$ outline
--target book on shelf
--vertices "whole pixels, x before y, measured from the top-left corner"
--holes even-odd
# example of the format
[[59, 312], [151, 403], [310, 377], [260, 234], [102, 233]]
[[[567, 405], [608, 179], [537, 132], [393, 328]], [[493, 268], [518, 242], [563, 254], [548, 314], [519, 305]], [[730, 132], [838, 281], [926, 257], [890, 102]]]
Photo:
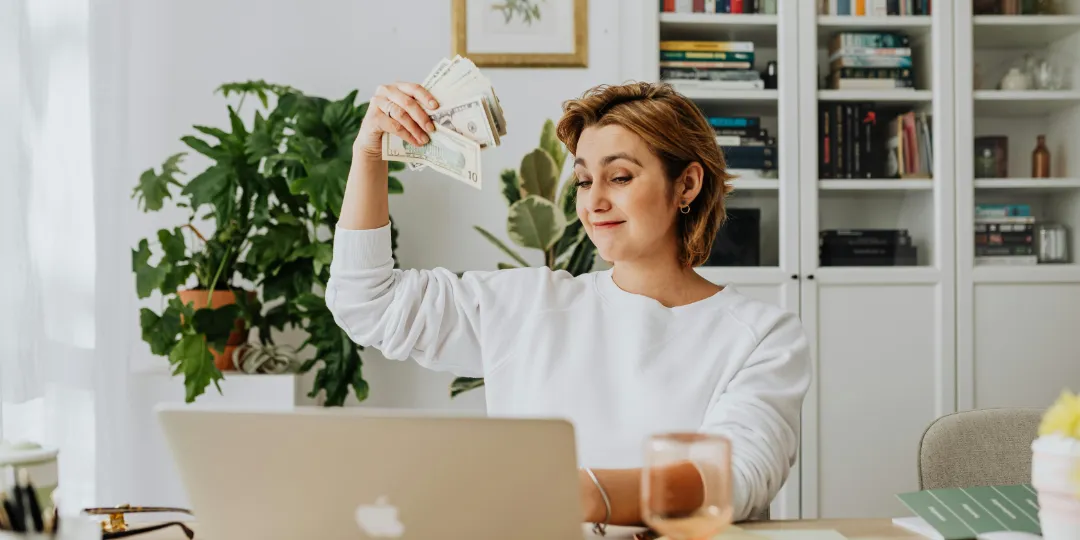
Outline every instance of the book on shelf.
[[818, 151], [819, 179], [933, 178], [933, 168], [931, 116], [921, 112], [886, 110], [873, 103], [850, 102], [824, 103], [819, 108]]
[[819, 232], [819, 265], [824, 266], [911, 266], [917, 264], [917, 248], [913, 244], [909, 231], [905, 229], [827, 229]]
[[695, 90], [753, 90], [766, 88], [766, 81], [758, 71], [754, 70], [755, 53], [753, 41], [695, 41], [661, 40], [660, 45], [659, 58], [660, 80], [671, 83], [678, 91]]
[[841, 32], [834, 35], [829, 42], [827, 61], [828, 71], [823, 84], [823, 88], [836, 90], [867, 89], [898, 89], [915, 90], [915, 85], [910, 37], [900, 32]]
[[682, 13], [717, 13], [740, 14], [776, 14], [779, 0], [659, 0], [659, 12]]
[[718, 146], [724, 156], [726, 169], [741, 169], [763, 171], [773, 171], [777, 169], [778, 149], [776, 138], [770, 135], [767, 129], [761, 126], [760, 117], [708, 116], [707, 120], [713, 128]]
[[818, 0], [818, 13], [823, 15], [858, 16], [891, 16], [928, 15], [932, 14], [932, 0]]
[[1032, 215], [1030, 205], [1026, 204], [981, 204], [975, 206], [974, 219], [974, 253], [976, 265], [1031, 265], [1038, 264], [1038, 254], [1035, 243], [1035, 233], [1036, 217]]

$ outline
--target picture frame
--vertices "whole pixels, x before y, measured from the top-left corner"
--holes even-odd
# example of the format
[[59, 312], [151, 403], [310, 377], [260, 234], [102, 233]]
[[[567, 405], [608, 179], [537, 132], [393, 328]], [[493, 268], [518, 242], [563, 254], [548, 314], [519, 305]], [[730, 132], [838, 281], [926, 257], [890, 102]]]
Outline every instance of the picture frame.
[[539, 67], [588, 67], [588, 0], [452, 0], [452, 53], [469, 59], [479, 67], [503, 67], [516, 68]]

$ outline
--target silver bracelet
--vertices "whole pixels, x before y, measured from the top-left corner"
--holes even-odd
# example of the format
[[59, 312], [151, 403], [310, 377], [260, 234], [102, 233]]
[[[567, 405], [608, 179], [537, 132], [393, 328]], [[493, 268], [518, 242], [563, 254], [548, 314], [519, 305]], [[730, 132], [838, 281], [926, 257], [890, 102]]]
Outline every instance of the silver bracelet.
[[585, 470], [597, 488], [604, 502], [606, 510], [606, 515], [603, 522], [593, 524], [593, 532], [600, 536], [606, 536], [606, 527], [611, 518], [611, 505], [607, 493], [591, 469], [586, 467]]

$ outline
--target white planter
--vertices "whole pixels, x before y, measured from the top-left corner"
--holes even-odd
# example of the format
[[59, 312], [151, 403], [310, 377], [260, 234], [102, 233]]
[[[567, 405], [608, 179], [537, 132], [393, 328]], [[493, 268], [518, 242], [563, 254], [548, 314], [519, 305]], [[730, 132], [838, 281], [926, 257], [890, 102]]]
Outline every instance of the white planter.
[[1040, 508], [1039, 517], [1044, 540], [1080, 540], [1080, 440], [1057, 435], [1041, 436], [1033, 442], [1032, 483], [1037, 492]]

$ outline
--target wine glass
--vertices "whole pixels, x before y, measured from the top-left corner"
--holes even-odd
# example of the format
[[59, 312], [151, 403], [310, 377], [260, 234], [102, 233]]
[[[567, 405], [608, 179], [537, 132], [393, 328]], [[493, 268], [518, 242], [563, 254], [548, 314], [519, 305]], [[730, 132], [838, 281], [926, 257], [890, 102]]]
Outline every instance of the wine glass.
[[732, 523], [731, 442], [723, 436], [700, 433], [665, 433], [651, 436], [646, 443], [644, 465], [642, 471], [641, 508], [644, 523], [658, 533], [672, 540], [699, 540], [711, 538], [728, 527]]

